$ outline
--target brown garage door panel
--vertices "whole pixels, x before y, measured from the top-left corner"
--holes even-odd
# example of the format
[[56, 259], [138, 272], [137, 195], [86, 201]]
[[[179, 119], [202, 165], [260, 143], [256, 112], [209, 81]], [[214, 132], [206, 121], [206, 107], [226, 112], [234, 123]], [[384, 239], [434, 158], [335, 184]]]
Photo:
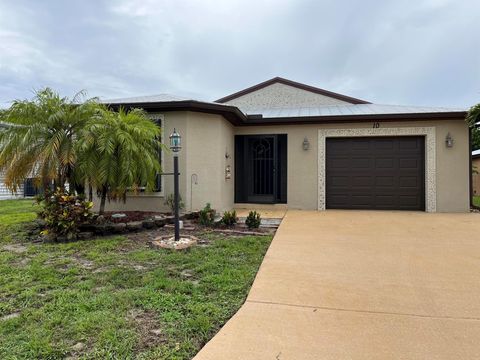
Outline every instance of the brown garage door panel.
[[326, 142], [326, 202], [327, 208], [334, 209], [379, 209], [402, 210], [425, 210], [424, 157], [424, 137], [420, 136], [411, 137], [372, 137], [350, 138], [328, 138]]

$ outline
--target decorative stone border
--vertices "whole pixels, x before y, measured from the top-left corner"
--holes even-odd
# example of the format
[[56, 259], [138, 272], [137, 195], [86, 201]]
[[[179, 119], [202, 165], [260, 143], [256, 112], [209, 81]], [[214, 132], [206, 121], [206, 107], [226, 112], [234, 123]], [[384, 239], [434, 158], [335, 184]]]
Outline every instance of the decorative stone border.
[[402, 127], [398, 128], [372, 128], [338, 129], [318, 129], [318, 210], [326, 210], [325, 158], [326, 152], [325, 146], [327, 137], [360, 137], [383, 136], [407, 136], [422, 135], [426, 136], [425, 147], [426, 154], [425, 159], [425, 196], [426, 212], [436, 212], [436, 146], [435, 127]]

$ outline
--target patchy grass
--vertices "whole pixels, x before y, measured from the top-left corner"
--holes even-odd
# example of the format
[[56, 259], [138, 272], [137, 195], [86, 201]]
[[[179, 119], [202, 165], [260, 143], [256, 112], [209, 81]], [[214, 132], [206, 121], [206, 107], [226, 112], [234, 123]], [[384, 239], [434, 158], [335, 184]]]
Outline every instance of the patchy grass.
[[[271, 239], [267, 237], [222, 238], [217, 235], [203, 234], [210, 242], [209, 246], [192, 248], [189, 252], [174, 252], [151, 250], [146, 243], [119, 236], [64, 244], [20, 244], [22, 222], [32, 220], [35, 216], [31, 201], [0, 201], [0, 300], [0, 359], [25, 359], [38, 358], [59, 359], [69, 356], [74, 358], [125, 359], [190, 359], [240, 307], [245, 298]], [[17, 236], [11, 236], [11, 232], [17, 232]]]

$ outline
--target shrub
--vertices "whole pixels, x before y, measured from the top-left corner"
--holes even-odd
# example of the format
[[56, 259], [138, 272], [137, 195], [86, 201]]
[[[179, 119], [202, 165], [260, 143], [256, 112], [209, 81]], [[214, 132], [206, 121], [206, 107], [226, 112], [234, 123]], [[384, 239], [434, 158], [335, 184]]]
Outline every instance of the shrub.
[[[174, 194], [172, 193], [168, 195], [164, 203], [164, 204], [170, 208], [172, 214], [174, 214], [175, 209], [174, 198]], [[185, 205], [180, 194], [179, 195], [179, 211], [183, 210], [185, 207]]]
[[246, 219], [245, 223], [249, 229], [258, 228], [259, 228], [261, 221], [261, 219], [260, 214], [255, 211], [250, 211]]
[[238, 220], [235, 209], [231, 211], [225, 211], [221, 220], [221, 223], [227, 226], [232, 226], [237, 223]]
[[199, 212], [199, 223], [205, 226], [212, 226], [214, 222], [215, 218], [216, 210], [212, 209], [210, 203], [207, 203], [205, 207], [201, 210]]
[[93, 215], [91, 211], [93, 203], [86, 200], [82, 197], [68, 194], [60, 189], [50, 194], [46, 194], [45, 197], [41, 197], [37, 198], [37, 202], [41, 205], [42, 208], [39, 213], [39, 217], [45, 221], [45, 230], [42, 231], [42, 235], [46, 235], [53, 240], [71, 240], [76, 239], [79, 232], [80, 225], [90, 221]]

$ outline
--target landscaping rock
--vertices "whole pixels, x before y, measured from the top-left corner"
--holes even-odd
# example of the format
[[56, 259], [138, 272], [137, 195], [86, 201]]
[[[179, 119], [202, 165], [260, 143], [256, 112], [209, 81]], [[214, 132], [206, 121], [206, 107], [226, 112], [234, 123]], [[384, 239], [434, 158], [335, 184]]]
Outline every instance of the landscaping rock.
[[166, 216], [165, 218], [166, 224], [173, 224], [174, 222], [174, 216]]
[[77, 237], [78, 237], [78, 240], [84, 240], [91, 239], [94, 235], [94, 233], [93, 232], [89, 232], [85, 231], [86, 232], [80, 232]]
[[100, 215], [96, 218], [96, 222], [99, 224], [105, 223], [106, 221], [105, 217], [104, 215]]
[[94, 233], [97, 234], [102, 235], [106, 235], [107, 233], [107, 229], [105, 224], [97, 224], [95, 225], [94, 226]]
[[123, 213], [114, 213], [116, 214], [112, 214], [111, 217], [111, 218], [115, 219], [119, 219], [127, 217], [127, 215]]
[[126, 225], [126, 227], [128, 231], [138, 231], [142, 229], [143, 227], [143, 223], [140, 221], [136, 221], [132, 222], [128, 222]]
[[150, 219], [145, 219], [147, 220], [143, 220], [142, 224], [144, 228], [149, 229], [150, 229], [154, 228], [155, 224], [154, 220]]
[[111, 228], [113, 233], [121, 233], [125, 232], [127, 228], [127, 224], [125, 223], [114, 223], [116, 224], [111, 224]]
[[199, 218], [199, 213], [197, 210], [196, 212], [192, 212], [186, 213], [181, 216], [182, 219], [190, 220], [194, 220]]
[[155, 216], [154, 219], [155, 226], [160, 227], [161, 227], [165, 226], [167, 222], [165, 217], [163, 216]]

